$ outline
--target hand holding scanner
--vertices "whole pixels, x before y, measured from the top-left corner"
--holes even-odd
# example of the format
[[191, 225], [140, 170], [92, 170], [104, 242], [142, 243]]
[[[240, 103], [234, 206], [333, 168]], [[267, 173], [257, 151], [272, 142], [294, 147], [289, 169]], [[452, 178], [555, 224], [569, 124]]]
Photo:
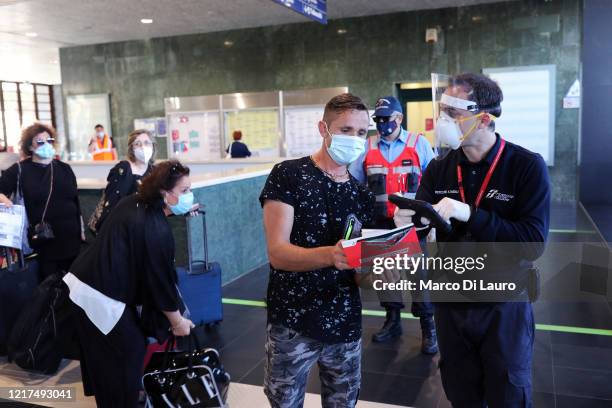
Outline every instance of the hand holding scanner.
[[415, 211], [415, 215], [413, 217], [413, 222], [417, 228], [422, 228], [427, 226], [421, 223], [421, 217], [428, 219], [431, 223], [430, 225], [446, 233], [450, 232], [452, 228], [451, 224], [447, 223], [435, 210], [431, 204], [425, 201], [406, 198], [398, 195], [389, 195], [388, 200], [397, 206], [401, 209], [409, 209]]

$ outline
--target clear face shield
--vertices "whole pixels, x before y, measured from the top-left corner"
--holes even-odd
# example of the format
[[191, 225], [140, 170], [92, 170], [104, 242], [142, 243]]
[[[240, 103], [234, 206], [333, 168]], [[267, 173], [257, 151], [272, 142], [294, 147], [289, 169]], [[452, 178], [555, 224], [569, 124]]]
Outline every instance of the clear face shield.
[[[463, 139], [473, 131], [473, 128], [464, 134], [458, 123], [475, 118], [469, 113], [477, 113], [480, 109], [475, 102], [453, 96], [457, 92], [452, 88], [456, 85], [452, 83], [452, 79], [449, 75], [433, 73], [431, 74], [432, 84], [432, 96], [434, 120], [434, 148], [438, 154], [438, 158], [443, 158], [451, 149], [454, 150], [459, 148]], [[473, 127], [477, 125], [476, 120]]]

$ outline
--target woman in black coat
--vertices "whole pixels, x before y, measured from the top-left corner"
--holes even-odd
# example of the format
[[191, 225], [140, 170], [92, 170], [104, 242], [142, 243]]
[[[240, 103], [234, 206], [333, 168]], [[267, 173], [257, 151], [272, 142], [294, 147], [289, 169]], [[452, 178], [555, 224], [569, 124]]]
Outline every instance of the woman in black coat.
[[[43, 279], [52, 274], [67, 270], [79, 252], [81, 243], [84, 237], [80, 206], [78, 197], [76, 177], [68, 164], [55, 159], [55, 130], [51, 127], [40, 123], [36, 123], [23, 130], [20, 142], [21, 155], [27, 158], [13, 165], [3, 172], [0, 178], [0, 203], [11, 207], [10, 196], [16, 192], [19, 178], [29, 225], [30, 246], [38, 255], [41, 279]], [[49, 239], [39, 239], [33, 228], [42, 221], [49, 224], [54, 237]]]
[[106, 218], [121, 199], [136, 192], [143, 178], [150, 173], [155, 159], [156, 149], [156, 145], [150, 133], [142, 128], [131, 132], [128, 136], [128, 145], [127, 160], [121, 161], [110, 170], [107, 179], [107, 185], [104, 191], [104, 199], [100, 204], [94, 213], [88, 224], [90, 228], [93, 232], [97, 232]]
[[[183, 306], [176, 286], [177, 278], [174, 266], [174, 240], [167, 216], [187, 213], [195, 209], [188, 169], [175, 160], [159, 163], [143, 180], [138, 193], [124, 198], [109, 215], [92, 245], [79, 255], [64, 279], [70, 290], [70, 298], [74, 304], [74, 316], [81, 348], [81, 368], [86, 395], [95, 395], [97, 407], [137, 407], [147, 336], [154, 336], [162, 343], [171, 332], [178, 337], [188, 335], [194, 323], [182, 316]], [[140, 314], [137, 306], [142, 306]]]

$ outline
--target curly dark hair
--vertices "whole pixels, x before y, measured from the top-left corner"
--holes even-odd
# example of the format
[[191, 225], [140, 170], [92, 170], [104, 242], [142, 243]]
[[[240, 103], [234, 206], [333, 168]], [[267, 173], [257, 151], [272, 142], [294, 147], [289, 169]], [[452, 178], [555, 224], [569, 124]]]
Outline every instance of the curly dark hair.
[[139, 186], [138, 193], [141, 201], [147, 204], [152, 205], [159, 202], [162, 198], [161, 190], [169, 191], [173, 189], [181, 178], [190, 174], [190, 168], [183, 165], [177, 160], [173, 159], [158, 163], [146, 177], [142, 180], [142, 184]]
[[50, 137], [55, 139], [56, 133], [53, 127], [47, 125], [42, 123], [37, 122], [27, 127], [22, 131], [21, 138], [19, 143], [19, 147], [23, 155], [27, 157], [32, 157], [33, 153], [31, 149], [33, 139], [40, 133], [47, 132], [50, 136]]

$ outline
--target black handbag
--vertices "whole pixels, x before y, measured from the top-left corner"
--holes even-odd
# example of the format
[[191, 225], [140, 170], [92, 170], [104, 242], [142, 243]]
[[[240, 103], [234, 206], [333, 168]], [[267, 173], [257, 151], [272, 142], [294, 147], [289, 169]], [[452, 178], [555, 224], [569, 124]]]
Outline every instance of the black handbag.
[[230, 377], [221, 364], [218, 351], [211, 348], [201, 348], [194, 333], [188, 337], [188, 351], [170, 351], [170, 347], [176, 341], [173, 336], [168, 340], [164, 352], [154, 352], [147, 366], [142, 381], [147, 396], [146, 407], [160, 407], [169, 408], [191, 406], [189, 407], [226, 408], [227, 394], [229, 389]]
[[22, 310], [11, 332], [7, 347], [9, 360], [25, 370], [48, 374], [52, 374], [56, 372], [64, 355], [67, 343], [73, 338], [74, 332], [71, 303], [69, 299], [69, 291], [60, 274], [53, 274], [48, 277], [37, 287], [32, 296]]
[[25, 259], [22, 251], [18, 251], [14, 249], [5, 247], [0, 247], [0, 355], [7, 355], [7, 344], [12, 329], [16, 323], [21, 312], [29, 303], [29, 301], [38, 286], [38, 261], [35, 259]]
[[51, 173], [49, 193], [47, 199], [41, 220], [40, 222], [32, 227], [30, 238], [30, 242], [35, 245], [54, 239], [55, 237], [53, 230], [50, 224], [44, 220], [45, 218], [53, 191], [54, 175], [53, 166], [53, 162], [49, 164]]

